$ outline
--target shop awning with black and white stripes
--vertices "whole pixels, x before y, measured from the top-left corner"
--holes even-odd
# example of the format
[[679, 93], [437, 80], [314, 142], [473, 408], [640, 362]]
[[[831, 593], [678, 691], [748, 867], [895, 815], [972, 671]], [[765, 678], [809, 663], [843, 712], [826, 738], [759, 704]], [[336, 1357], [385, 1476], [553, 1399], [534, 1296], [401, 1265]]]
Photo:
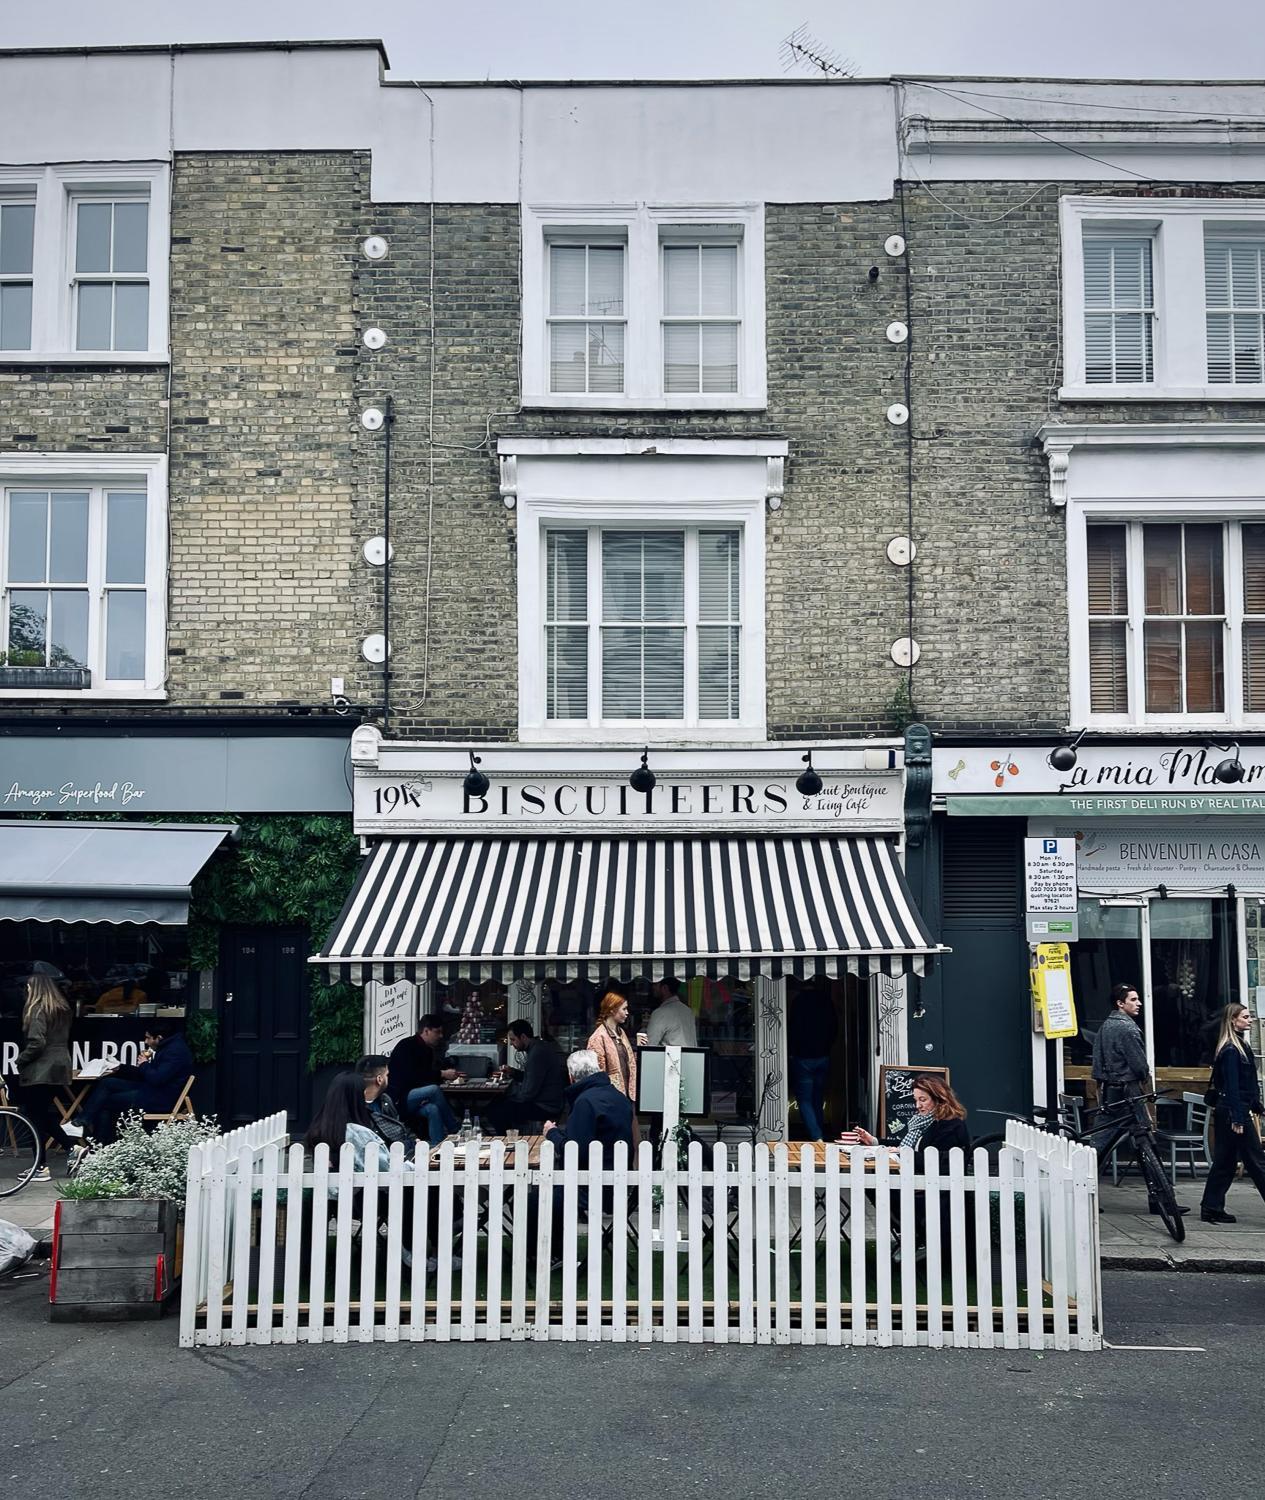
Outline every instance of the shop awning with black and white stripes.
[[330, 966], [331, 976], [359, 983], [369, 979], [607, 977], [769, 974], [924, 973], [938, 950], [906, 886], [893, 839], [880, 836], [785, 836], [770, 837], [407, 837], [383, 839], [372, 849], [322, 951], [311, 961]]

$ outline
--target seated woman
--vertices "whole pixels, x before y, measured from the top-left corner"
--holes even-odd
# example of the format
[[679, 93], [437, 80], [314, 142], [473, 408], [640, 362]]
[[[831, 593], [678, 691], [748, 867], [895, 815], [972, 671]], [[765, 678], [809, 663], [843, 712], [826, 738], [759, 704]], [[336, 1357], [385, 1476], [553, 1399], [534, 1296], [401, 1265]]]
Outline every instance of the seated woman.
[[[948, 1084], [938, 1074], [919, 1075], [913, 1087], [915, 1110], [901, 1136], [880, 1141], [866, 1130], [858, 1128], [855, 1135], [862, 1144], [912, 1148], [915, 1173], [923, 1172], [925, 1151], [934, 1146], [941, 1155], [942, 1172], [947, 1165], [943, 1155], [955, 1147], [961, 1148], [966, 1157], [966, 1171], [971, 1169], [971, 1139], [965, 1123], [966, 1110]], [[914, 1225], [915, 1259], [921, 1261], [926, 1255], [926, 1217], [925, 1192], [919, 1191], [916, 1196]], [[939, 1216], [941, 1253], [947, 1257], [951, 1241], [950, 1204], [947, 1193], [939, 1193]], [[968, 1212], [966, 1248], [969, 1256], [972, 1242], [971, 1217]], [[898, 1244], [894, 1258], [900, 1260], [902, 1252]]]
[[942, 1153], [959, 1146], [969, 1158], [971, 1140], [965, 1124], [967, 1111], [945, 1080], [935, 1074], [927, 1074], [918, 1078], [913, 1087], [914, 1111], [902, 1136], [890, 1136], [881, 1141], [864, 1129], [858, 1128], [855, 1135], [861, 1143], [869, 1146], [882, 1145], [911, 1148], [914, 1153], [916, 1171], [922, 1171], [924, 1153], [930, 1146]]
[[[385, 1173], [389, 1166], [389, 1148], [376, 1130], [366, 1097], [365, 1081], [360, 1073], [348, 1071], [337, 1075], [332, 1082], [321, 1106], [310, 1125], [304, 1141], [309, 1150], [323, 1143], [329, 1148], [332, 1168], [337, 1167], [343, 1143], [353, 1145], [356, 1171], [364, 1171], [367, 1149], [376, 1150], [380, 1171]], [[411, 1173], [413, 1164], [406, 1159], [405, 1170]]]

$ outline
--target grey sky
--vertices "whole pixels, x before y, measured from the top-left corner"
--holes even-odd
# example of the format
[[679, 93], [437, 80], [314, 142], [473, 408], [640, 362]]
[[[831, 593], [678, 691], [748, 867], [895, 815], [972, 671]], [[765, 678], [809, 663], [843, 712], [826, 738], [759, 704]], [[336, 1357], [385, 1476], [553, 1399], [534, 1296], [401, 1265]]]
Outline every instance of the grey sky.
[[1218, 0], [1215, 5], [1192, 5], [1189, 0], [853, 0], [647, 0], [617, 5], [606, 0], [387, 0], [359, 7], [331, 0], [217, 0], [213, 7], [186, 0], [53, 0], [41, 7], [4, 0], [0, 44], [12, 47], [188, 41], [380, 37], [388, 48], [393, 76], [423, 79], [781, 76], [780, 40], [801, 24], [869, 77], [898, 72], [1183, 78], [1260, 78], [1265, 72], [1265, 36], [1259, 0]]

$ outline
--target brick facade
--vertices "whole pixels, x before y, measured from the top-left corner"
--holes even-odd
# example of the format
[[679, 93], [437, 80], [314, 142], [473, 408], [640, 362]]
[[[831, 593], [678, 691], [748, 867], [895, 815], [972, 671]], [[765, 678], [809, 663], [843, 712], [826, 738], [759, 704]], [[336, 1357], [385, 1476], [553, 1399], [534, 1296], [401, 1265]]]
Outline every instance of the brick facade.
[[1069, 717], [1065, 517], [1049, 504], [1049, 467], [1034, 436], [1045, 421], [1252, 421], [1265, 417], [1265, 405], [1248, 402], [1060, 402], [1061, 342], [1059, 198], [1071, 194], [1142, 193], [1157, 197], [1258, 197], [1265, 185], [1128, 185], [1109, 190], [1095, 183], [936, 183], [933, 196], [918, 185], [905, 188], [914, 311], [912, 340], [917, 558], [916, 632], [924, 650], [914, 678], [918, 710], [935, 730], [1002, 735], [1063, 728]]
[[[784, 507], [769, 517], [766, 596], [768, 715], [771, 737], [884, 732], [895, 726], [905, 674], [890, 661], [890, 644], [905, 633], [907, 576], [886, 559], [887, 542], [906, 530], [905, 435], [885, 419], [886, 407], [903, 396], [903, 351], [883, 331], [906, 311], [902, 268], [883, 254], [883, 240], [900, 225], [895, 204], [769, 206], [766, 223], [769, 406], [766, 413], [518, 411], [519, 215], [513, 204], [434, 207], [434, 449], [427, 442], [430, 412], [431, 216], [427, 206], [377, 210], [372, 227], [391, 241], [387, 260], [360, 268], [361, 321], [385, 328], [388, 345], [360, 359], [359, 397], [364, 405], [395, 397], [392, 498], [393, 732], [426, 738], [514, 738], [517, 721], [517, 658], [514, 518], [498, 496], [495, 440], [499, 435], [785, 437], [791, 446]], [[381, 435], [360, 440], [361, 493], [380, 487]], [[427, 529], [433, 534], [431, 567], [427, 568]], [[429, 674], [424, 661], [429, 614]]]

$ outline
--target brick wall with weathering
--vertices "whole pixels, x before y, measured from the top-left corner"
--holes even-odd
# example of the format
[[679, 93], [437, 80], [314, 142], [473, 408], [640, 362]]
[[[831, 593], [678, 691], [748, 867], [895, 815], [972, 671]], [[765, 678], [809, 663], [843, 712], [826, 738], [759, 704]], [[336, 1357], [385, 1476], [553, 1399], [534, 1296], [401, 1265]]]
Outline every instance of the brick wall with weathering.
[[360, 655], [357, 592], [360, 567], [354, 465], [357, 445], [354, 381], [358, 343], [353, 293], [368, 186], [368, 157], [354, 153], [257, 155], [211, 154], [178, 157], [173, 182], [172, 254], [171, 607], [168, 639], [171, 701], [183, 705], [328, 706], [331, 676], [344, 676], [354, 700], [372, 698], [372, 678]]
[[[903, 395], [902, 350], [884, 337], [888, 322], [905, 316], [902, 268], [883, 253], [883, 240], [899, 226], [898, 208], [890, 204], [769, 206], [766, 223], [769, 410], [757, 413], [519, 411], [519, 213], [514, 205], [434, 206], [425, 206], [377, 206], [371, 227], [391, 243], [387, 259], [359, 267], [360, 323], [383, 327], [389, 343], [358, 362], [358, 405], [394, 400], [391, 604], [393, 731], [427, 738], [513, 738], [517, 723], [517, 636], [514, 514], [505, 509], [497, 490], [496, 440], [499, 435], [785, 437], [790, 446], [784, 505], [768, 517], [766, 625], [769, 733], [807, 737], [891, 731], [905, 675], [890, 659], [891, 643], [905, 633], [906, 574], [886, 560], [887, 541], [906, 530], [905, 436], [884, 414]], [[382, 489], [382, 437], [359, 437], [359, 491], [367, 497]], [[380, 610], [380, 572], [368, 580]]]
[[[924, 651], [915, 673], [915, 701], [933, 728], [1003, 734], [1063, 727], [1069, 715], [1065, 516], [1049, 503], [1048, 467], [1035, 435], [1046, 420], [1123, 422], [1260, 421], [1265, 405], [1241, 402], [1059, 402], [1062, 373], [1058, 202], [1061, 195], [1107, 193], [1101, 184], [936, 182], [935, 198], [916, 184], [906, 188], [913, 310], [912, 329], [916, 563], [916, 635]], [[1152, 197], [1241, 197], [1265, 194], [1265, 185], [1190, 185], [1146, 189]], [[1124, 185], [1111, 191], [1136, 195], [1141, 189]]]

